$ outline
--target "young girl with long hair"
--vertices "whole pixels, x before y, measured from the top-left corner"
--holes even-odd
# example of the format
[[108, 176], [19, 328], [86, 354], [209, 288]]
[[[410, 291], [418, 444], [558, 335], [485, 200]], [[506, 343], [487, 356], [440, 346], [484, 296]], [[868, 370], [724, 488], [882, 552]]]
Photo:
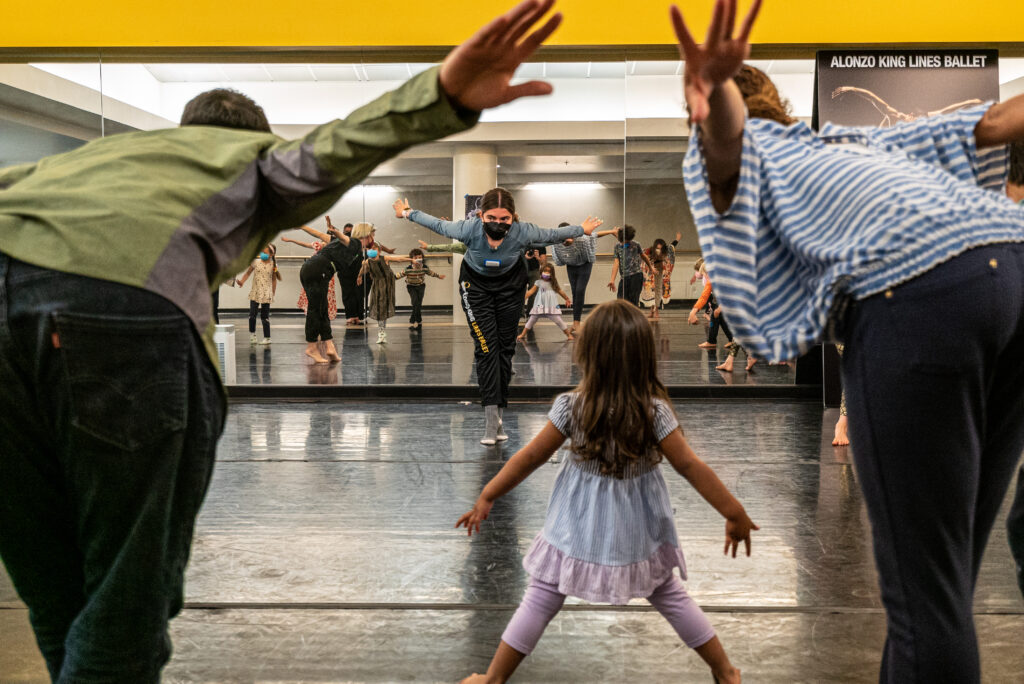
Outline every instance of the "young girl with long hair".
[[558, 302], [558, 295], [563, 298], [567, 308], [572, 308], [572, 302], [559, 285], [553, 265], [545, 263], [540, 269], [539, 273], [540, 277], [526, 293], [525, 297], [527, 301], [536, 294], [536, 297], [523, 330], [517, 337], [517, 341], [522, 341], [540, 318], [544, 317], [554, 322], [562, 331], [570, 341], [574, 339], [573, 332], [563, 320]]
[[536, 537], [522, 564], [532, 579], [521, 604], [506, 629], [486, 675], [473, 675], [463, 682], [505, 682], [533, 648], [568, 594], [590, 601], [623, 604], [634, 598], [647, 598], [670, 622], [679, 636], [707, 662], [717, 682], [740, 682], [740, 671], [732, 666], [704, 613], [687, 594], [674, 568], [686, 579], [685, 564], [675, 528], [672, 505], [659, 463], [663, 456], [726, 520], [725, 552], [735, 555], [741, 541], [750, 555], [751, 530], [759, 529], [716, 475], [689, 447], [680, 429], [665, 388], [657, 375], [655, 338], [641, 311], [622, 299], [598, 305], [583, 326], [575, 354], [583, 379], [575, 391], [558, 396], [549, 414], [549, 422], [529, 444], [514, 455], [484, 489], [472, 509], [460, 518], [455, 527], [465, 526], [470, 536], [489, 515], [494, 502], [536, 471], [569, 437], [571, 456], [563, 462], [553, 488], [543, 531]]
[[276, 247], [272, 244], [268, 244], [253, 261], [243, 275], [237, 281], [240, 287], [251, 275], [253, 279], [250, 295], [249, 326], [251, 344], [257, 344], [256, 326], [257, 310], [260, 315], [264, 337], [262, 343], [271, 344], [270, 321], [270, 306], [276, 294], [277, 282], [282, 279], [276, 263]]

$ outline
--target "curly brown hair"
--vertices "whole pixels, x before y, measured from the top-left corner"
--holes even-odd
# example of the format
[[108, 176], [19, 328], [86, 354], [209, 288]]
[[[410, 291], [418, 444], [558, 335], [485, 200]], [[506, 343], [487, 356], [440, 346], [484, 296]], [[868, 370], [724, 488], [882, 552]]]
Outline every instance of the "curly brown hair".
[[788, 126], [797, 120], [791, 116], [792, 108], [788, 100], [781, 98], [775, 85], [765, 73], [754, 67], [744, 64], [734, 79], [743, 97], [750, 118], [760, 118], [769, 119]]

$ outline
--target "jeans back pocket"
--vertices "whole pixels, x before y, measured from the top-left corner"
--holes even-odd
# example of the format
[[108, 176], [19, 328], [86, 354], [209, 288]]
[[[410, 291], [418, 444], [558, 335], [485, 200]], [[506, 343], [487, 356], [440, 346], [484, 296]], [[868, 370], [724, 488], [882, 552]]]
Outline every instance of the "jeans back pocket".
[[59, 312], [54, 315], [69, 391], [69, 418], [73, 428], [125, 451], [133, 451], [187, 427], [189, 362], [193, 345], [191, 325], [185, 315], [137, 316], [133, 317]]

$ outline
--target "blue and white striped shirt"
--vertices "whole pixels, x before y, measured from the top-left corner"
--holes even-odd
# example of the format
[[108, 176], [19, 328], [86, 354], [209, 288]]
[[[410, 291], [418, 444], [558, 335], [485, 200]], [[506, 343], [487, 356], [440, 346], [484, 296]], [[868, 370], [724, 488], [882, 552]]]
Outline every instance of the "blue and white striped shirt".
[[991, 103], [884, 129], [825, 125], [818, 135], [802, 122], [787, 127], [765, 119], [749, 119], [744, 129], [740, 178], [732, 206], [720, 215], [711, 204], [699, 127], [694, 131], [683, 167], [685, 185], [707, 269], [734, 333], [750, 354], [771, 360], [793, 359], [821, 340], [837, 293], [859, 300], [911, 279], [971, 248], [1001, 242], [1024, 242], [1024, 214], [1002, 195], [1006, 171], [1006, 147], [977, 150], [973, 129]]

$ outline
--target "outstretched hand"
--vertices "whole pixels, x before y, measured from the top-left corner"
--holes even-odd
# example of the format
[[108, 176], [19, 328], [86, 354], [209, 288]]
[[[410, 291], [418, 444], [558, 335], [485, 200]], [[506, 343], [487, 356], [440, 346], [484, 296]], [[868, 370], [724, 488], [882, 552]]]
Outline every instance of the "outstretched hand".
[[703, 45], [697, 45], [685, 23], [681, 11], [674, 4], [669, 11], [678, 42], [679, 54], [685, 63], [684, 78], [684, 95], [692, 122], [696, 124], [702, 123], [710, 113], [709, 98], [717, 86], [734, 77], [750, 54], [749, 34], [761, 6], [761, 0], [754, 0], [748, 13], [740, 27], [739, 33], [734, 37], [737, 0], [716, 0], [710, 25]]
[[481, 522], [488, 518], [493, 502], [487, 501], [481, 497], [475, 503], [473, 509], [460, 517], [455, 526], [455, 529], [465, 525], [468, 536], [472, 536], [474, 531], [479, 532]]
[[733, 558], [737, 557], [736, 556], [740, 541], [744, 542], [747, 557], [751, 555], [751, 540], [750, 535], [751, 531], [760, 530], [759, 526], [753, 523], [744, 511], [738, 517], [727, 519], [726, 524], [726, 539], [724, 553], [728, 555], [731, 549]]
[[[396, 199], [392, 206], [395, 212], [396, 218], [403, 218], [403, 212], [410, 209], [410, 206], [408, 200], [399, 198], [400, 199]], [[423, 241], [419, 241], [424, 245]]]
[[551, 35], [561, 22], [562, 14], [556, 13], [538, 29], [524, 38], [531, 27], [552, 8], [555, 0], [525, 0], [509, 11], [493, 20], [456, 48], [445, 58], [440, 71], [441, 88], [458, 104], [476, 112], [510, 102], [520, 97], [543, 95], [552, 93], [552, 85], [542, 81], [532, 81], [514, 86], [510, 83], [517, 68]]
[[604, 222], [600, 219], [588, 216], [586, 220], [583, 221], [582, 226], [584, 233], [589, 236]]

